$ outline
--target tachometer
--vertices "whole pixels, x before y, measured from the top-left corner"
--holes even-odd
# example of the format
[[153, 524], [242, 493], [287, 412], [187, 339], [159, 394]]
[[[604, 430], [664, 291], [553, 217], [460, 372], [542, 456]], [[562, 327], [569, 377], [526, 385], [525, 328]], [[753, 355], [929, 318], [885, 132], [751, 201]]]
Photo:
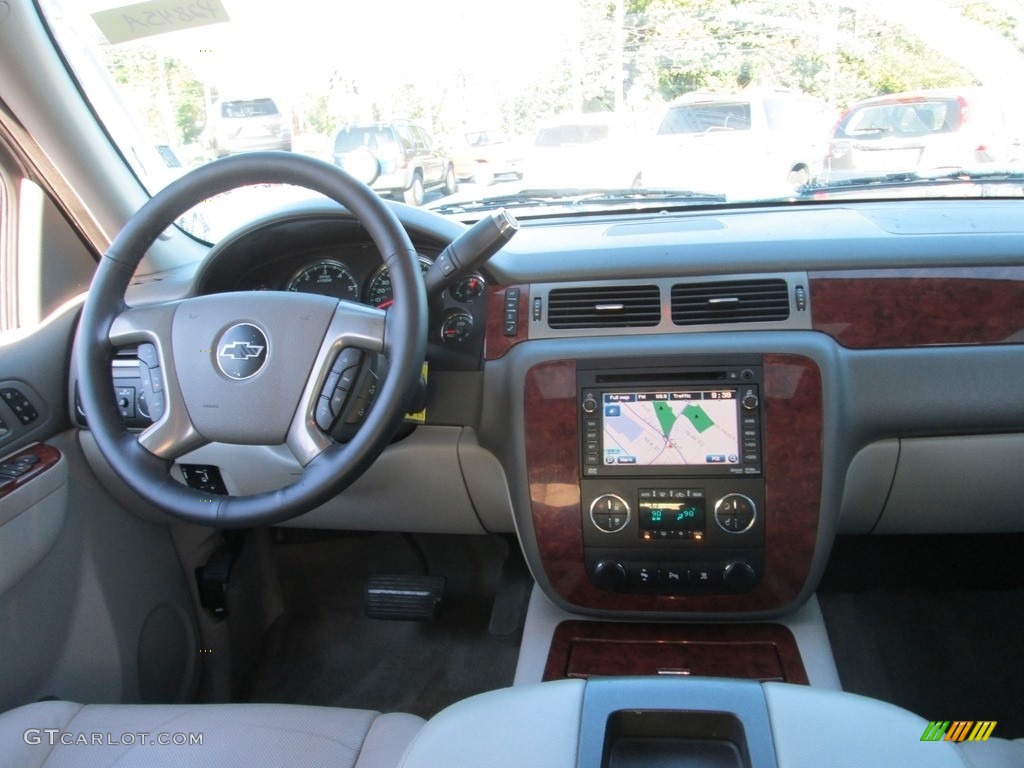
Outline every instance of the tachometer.
[[359, 301], [359, 285], [347, 266], [340, 262], [332, 260], [323, 260], [304, 268], [291, 278], [286, 287], [290, 291], [310, 293], [331, 296], [336, 298], [354, 301]]
[[[392, 284], [389, 272], [386, 266], [381, 266], [374, 274], [367, 287], [366, 301], [373, 306], [378, 307], [389, 304], [393, 299], [393, 293]], [[421, 273], [425, 274], [433, 262], [425, 257], [419, 256]]]

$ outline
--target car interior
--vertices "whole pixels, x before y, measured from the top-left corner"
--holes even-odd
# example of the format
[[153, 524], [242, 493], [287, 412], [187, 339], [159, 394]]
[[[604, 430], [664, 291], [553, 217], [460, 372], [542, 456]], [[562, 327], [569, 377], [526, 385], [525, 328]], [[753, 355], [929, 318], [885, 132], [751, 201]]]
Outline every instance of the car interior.
[[[33, 2], [0, 2], [0, 562], [0, 766], [547, 766], [561, 768], [915, 766], [1024, 767], [1024, 404], [1024, 208], [1018, 195], [951, 198], [797, 199], [724, 205], [714, 201], [527, 212], [497, 205], [462, 219], [383, 198], [332, 163], [290, 151], [240, 153], [194, 168], [151, 197], [93, 110]], [[315, 192], [257, 214], [212, 244], [183, 231], [182, 218], [219, 194], [272, 184]]]

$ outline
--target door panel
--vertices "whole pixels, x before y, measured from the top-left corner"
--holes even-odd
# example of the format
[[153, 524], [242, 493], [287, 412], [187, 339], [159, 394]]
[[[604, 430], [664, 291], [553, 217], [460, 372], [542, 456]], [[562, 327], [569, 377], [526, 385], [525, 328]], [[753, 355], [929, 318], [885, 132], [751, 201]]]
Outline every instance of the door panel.
[[[22, 476], [7, 482], [0, 471], [0, 634], [4, 651], [0, 659], [0, 711], [48, 697], [87, 702], [175, 702], [193, 699], [198, 686], [198, 634], [191, 589], [167, 524], [140, 519], [115, 500], [90, 468], [80, 445], [80, 432], [71, 425], [69, 387], [71, 351], [79, 306], [73, 305], [30, 332], [9, 336], [0, 348], [0, 415], [7, 429], [0, 437], [0, 465], [30, 454], [38, 458]], [[15, 388], [30, 401], [34, 417], [25, 421], [20, 405], [3, 399], [3, 390]]]

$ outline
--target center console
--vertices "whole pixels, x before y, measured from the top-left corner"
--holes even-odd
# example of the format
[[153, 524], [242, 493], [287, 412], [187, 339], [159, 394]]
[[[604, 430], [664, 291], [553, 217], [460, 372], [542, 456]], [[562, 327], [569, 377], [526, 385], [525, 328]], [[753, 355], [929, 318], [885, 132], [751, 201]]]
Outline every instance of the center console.
[[764, 574], [765, 489], [762, 454], [763, 413], [760, 396], [765, 383], [761, 356], [740, 356], [727, 359], [704, 358], [698, 366], [685, 361], [665, 361], [659, 366], [622, 368], [620, 361], [596, 360], [577, 365], [583, 541], [586, 570], [594, 586], [612, 592], [673, 595], [745, 593], [758, 585]]
[[686, 612], [688, 616], [777, 611], [797, 601], [810, 572], [817, 534], [822, 477], [822, 398], [820, 370], [812, 359], [794, 354], [697, 355], [551, 361], [534, 365], [526, 374], [524, 407], [527, 463], [533, 532], [548, 595], [570, 607], [641, 613]]

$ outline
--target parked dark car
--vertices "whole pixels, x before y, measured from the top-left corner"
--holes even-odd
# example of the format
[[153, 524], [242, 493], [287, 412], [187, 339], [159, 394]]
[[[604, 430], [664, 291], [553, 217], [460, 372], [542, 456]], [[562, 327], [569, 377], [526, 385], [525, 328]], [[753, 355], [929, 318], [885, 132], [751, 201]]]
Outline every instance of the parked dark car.
[[395, 196], [411, 205], [422, 205], [426, 190], [441, 188], [446, 195], [454, 193], [459, 188], [454, 163], [422, 127], [406, 120], [386, 123], [348, 124], [337, 132], [334, 140], [333, 155], [335, 164], [347, 170], [351, 170], [378, 191]]

